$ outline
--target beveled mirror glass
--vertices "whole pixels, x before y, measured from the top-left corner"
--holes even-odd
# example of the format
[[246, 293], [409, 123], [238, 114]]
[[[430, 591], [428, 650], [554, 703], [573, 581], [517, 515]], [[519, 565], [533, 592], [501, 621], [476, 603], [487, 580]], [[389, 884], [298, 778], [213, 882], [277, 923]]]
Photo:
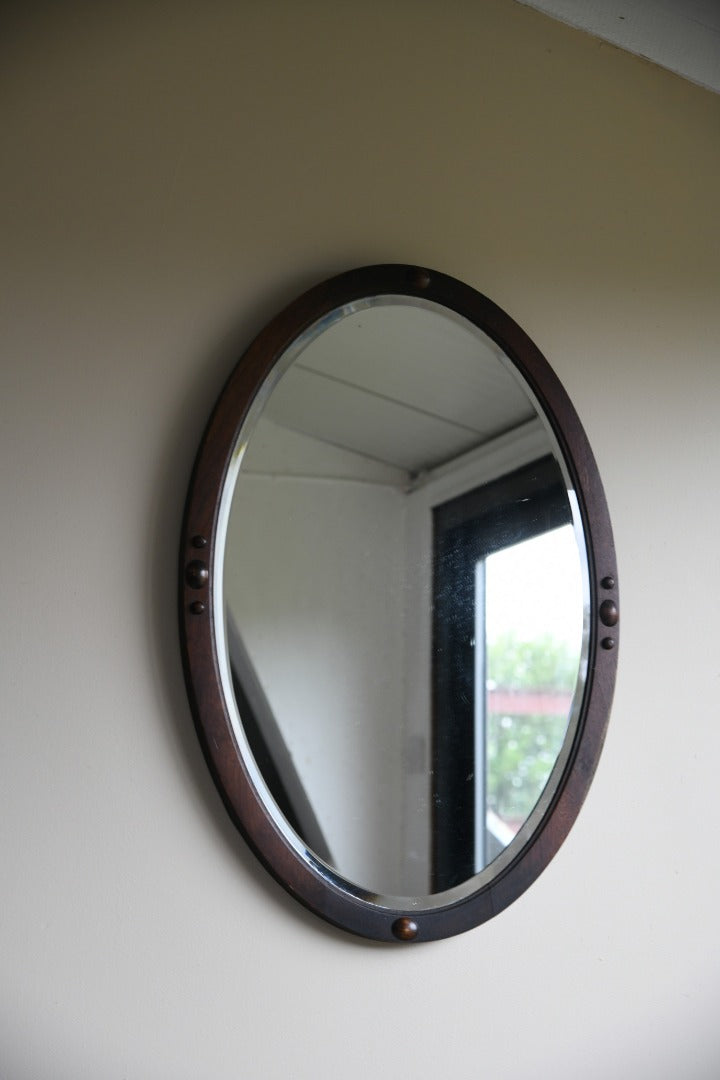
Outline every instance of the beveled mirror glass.
[[610, 525], [597, 471], [576, 414], [548, 365], [517, 325], [482, 295], [446, 276], [413, 266], [364, 267], [320, 285], [278, 316], [248, 350], [221, 396], [198, 457], [183, 531], [181, 609], [186, 676], [201, 742], [229, 811], [263, 861], [293, 894], [327, 920], [369, 937], [411, 941], [447, 936], [485, 920], [521, 893], [552, 857], [579, 810], [604, 738], [617, 649], [617, 588]]

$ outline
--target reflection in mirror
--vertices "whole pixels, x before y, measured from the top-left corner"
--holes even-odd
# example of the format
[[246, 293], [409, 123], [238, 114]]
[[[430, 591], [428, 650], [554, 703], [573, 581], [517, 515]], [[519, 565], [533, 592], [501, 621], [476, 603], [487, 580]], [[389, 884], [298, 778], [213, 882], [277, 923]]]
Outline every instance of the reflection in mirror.
[[279, 827], [340, 877], [382, 898], [439, 896], [503, 865], [543, 813], [561, 773], [582, 697], [587, 660], [587, 567], [577, 506], [552, 436], [518, 373], [488, 336], [446, 308], [405, 296], [381, 296], [339, 308], [288, 349], [260, 396], [262, 408], [240, 432], [240, 461], [229, 511], [222, 575], [223, 615], [217, 632], [225, 643], [235, 702], [236, 738], [252, 755], [267, 805]]

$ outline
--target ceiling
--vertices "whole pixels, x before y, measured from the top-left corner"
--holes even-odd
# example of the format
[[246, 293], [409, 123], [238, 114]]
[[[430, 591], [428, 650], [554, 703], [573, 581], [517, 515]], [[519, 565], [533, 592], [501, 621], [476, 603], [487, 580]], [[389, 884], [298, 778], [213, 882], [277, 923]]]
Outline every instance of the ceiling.
[[653, 62], [707, 89], [720, 93], [720, 0], [516, 0], [521, 4], [531, 7]]

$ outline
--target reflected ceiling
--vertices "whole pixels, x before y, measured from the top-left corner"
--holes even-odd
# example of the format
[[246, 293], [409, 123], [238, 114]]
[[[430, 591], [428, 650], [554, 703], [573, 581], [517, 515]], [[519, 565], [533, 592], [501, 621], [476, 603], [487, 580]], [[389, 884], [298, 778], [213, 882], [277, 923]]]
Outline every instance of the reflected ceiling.
[[[382, 483], [402, 483], [422, 472], [438, 467], [533, 418], [535, 411], [518, 382], [507, 378], [507, 369], [498, 360], [501, 352], [488, 340], [485, 346], [464, 326], [417, 307], [383, 306], [357, 310], [327, 329], [283, 377], [272, 395], [258, 431], [258, 441], [252, 440], [242, 467], [249, 472], [290, 472], [315, 475], [312, 440], [328, 444], [338, 452], [331, 458], [340, 470], [358, 468], [363, 478]], [[268, 423], [285, 430], [279, 446], [277, 429], [270, 434]], [[327, 475], [328, 457], [322, 456], [322, 475]]]

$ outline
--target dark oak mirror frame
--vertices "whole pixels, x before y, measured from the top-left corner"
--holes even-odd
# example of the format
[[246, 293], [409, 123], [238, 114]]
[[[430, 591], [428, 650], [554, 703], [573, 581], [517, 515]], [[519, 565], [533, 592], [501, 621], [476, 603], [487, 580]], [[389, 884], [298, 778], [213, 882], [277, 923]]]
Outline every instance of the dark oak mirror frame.
[[[302, 904], [330, 923], [361, 936], [386, 941], [430, 941], [463, 932], [493, 917], [520, 896], [548, 865], [573, 825], [589, 788], [602, 748], [608, 722], [617, 664], [618, 614], [617, 578], [611, 524], [598, 471], [586, 435], [564, 388], [538, 349], [518, 325], [489, 299], [449, 276], [423, 268], [403, 265], [381, 265], [352, 270], [314, 287], [281, 312], [251, 344], [224, 387], [205, 432], [195, 464], [186, 505], [180, 553], [180, 627], [184, 670], [194, 721], [209, 768], [231, 818], [266, 868]], [[213, 575], [216, 564], [220, 507], [239, 432], [260, 387], [288, 348], [316, 322], [344, 305], [382, 294], [427, 299], [462, 316], [493, 340], [517, 369], [536, 398], [558, 444], [571, 485], [577, 496], [585, 541], [590, 591], [588, 667], [582, 704], [562, 776], [539, 823], [511, 862], [475, 891], [445, 904], [390, 909], [346, 886], [342, 879], [290, 844], [257, 791], [237, 741], [222, 685], [215, 626]]]

